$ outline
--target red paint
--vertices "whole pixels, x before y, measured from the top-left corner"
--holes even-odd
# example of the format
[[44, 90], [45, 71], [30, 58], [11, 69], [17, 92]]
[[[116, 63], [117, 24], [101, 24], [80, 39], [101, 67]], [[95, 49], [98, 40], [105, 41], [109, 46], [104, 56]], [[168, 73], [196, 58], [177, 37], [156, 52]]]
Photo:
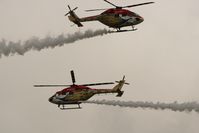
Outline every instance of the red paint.
[[87, 90], [92, 89], [90, 88], [85, 86], [79, 85], [72, 85], [71, 87], [65, 88], [62, 90], [55, 93], [60, 94], [70, 92], [74, 92], [79, 90], [80, 92], [82, 89]]
[[131, 16], [137, 16], [137, 14], [135, 14], [135, 13], [125, 9], [120, 9], [113, 8], [109, 9], [103, 12], [102, 14], [119, 14]]

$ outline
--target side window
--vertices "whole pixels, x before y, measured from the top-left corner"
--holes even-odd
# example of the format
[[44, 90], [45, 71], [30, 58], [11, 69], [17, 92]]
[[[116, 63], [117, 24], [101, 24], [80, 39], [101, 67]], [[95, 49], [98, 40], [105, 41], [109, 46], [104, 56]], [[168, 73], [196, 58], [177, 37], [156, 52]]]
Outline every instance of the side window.
[[119, 14], [115, 14], [115, 17], [119, 17]]
[[69, 95], [72, 95], [73, 93], [74, 92], [69, 92]]

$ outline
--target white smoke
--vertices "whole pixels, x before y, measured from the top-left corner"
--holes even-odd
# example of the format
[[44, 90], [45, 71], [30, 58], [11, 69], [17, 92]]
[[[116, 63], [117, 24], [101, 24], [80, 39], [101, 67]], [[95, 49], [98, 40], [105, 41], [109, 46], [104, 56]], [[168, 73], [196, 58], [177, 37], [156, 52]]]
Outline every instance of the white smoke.
[[88, 30], [86, 31], [82, 33], [83, 32], [76, 32], [73, 34], [68, 34], [66, 35], [62, 34], [55, 37], [48, 36], [42, 39], [41, 39], [37, 37], [33, 37], [21, 43], [21, 41], [16, 42], [12, 42], [12, 41], [8, 42], [5, 40], [3, 38], [1, 42], [0, 40], [0, 59], [2, 55], [7, 56], [13, 55], [16, 54], [23, 55], [27, 52], [31, 50], [35, 50], [39, 51], [46, 48], [53, 48], [58, 46], [62, 46], [65, 44], [73, 43], [76, 41], [85, 39], [93, 37], [100, 36], [110, 33], [113, 33], [110, 31], [105, 29], [101, 29], [99, 30], [94, 30], [96, 31]]
[[194, 111], [198, 113], [199, 113], [199, 104], [196, 102], [192, 102], [180, 103], [176, 102], [170, 103], [161, 103], [159, 102], [155, 103], [151, 102], [135, 101], [122, 101], [106, 100], [93, 100], [91, 101], [85, 101], [84, 103], [98, 104], [105, 105], [117, 106], [122, 107], [139, 108], [146, 108], [158, 110], [162, 110], [169, 109], [173, 111], [177, 111], [184, 112], [182, 111], [189, 112]]

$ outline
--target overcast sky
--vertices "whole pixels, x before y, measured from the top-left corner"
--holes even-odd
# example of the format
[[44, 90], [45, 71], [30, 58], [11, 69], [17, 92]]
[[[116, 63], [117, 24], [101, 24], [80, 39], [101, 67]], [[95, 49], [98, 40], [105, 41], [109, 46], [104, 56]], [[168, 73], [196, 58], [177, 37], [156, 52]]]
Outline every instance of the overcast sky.
[[[104, 132], [111, 133], [119, 133], [123, 132], [128, 133], [198, 133], [199, 114], [195, 112], [173, 112], [169, 110], [163, 110], [165, 111], [136, 108], [138, 109], [114, 107], [110, 106], [82, 104], [83, 109], [77, 110], [61, 111], [54, 105], [48, 102], [48, 98], [61, 88], [34, 88], [33, 84], [71, 84], [70, 71], [74, 69], [77, 83], [83, 83], [113, 81], [121, 79], [123, 75], [126, 75], [126, 79], [131, 85], [123, 87], [124, 92], [123, 97], [117, 98], [113, 95], [94, 96], [92, 99], [108, 99], [130, 101], [172, 102], [177, 101], [181, 103], [193, 101], [199, 102], [199, 60], [198, 62], [199, 54], [199, 17], [198, 0], [177, 0], [169, 1], [159, 0], [154, 4], [129, 9], [144, 17], [145, 21], [135, 27], [139, 30], [131, 32], [111, 34], [79, 41], [52, 49], [47, 49], [40, 51], [30, 51], [23, 56], [19, 55], [15, 55], [8, 57], [2, 56], [0, 59], [0, 132], [5, 133], [52, 133], [56, 132], [63, 133], [69, 132], [74, 133], [80, 132], [91, 133], [100, 133]], [[73, 7], [79, 7], [75, 12], [81, 17], [97, 14], [101, 12], [83, 12], [87, 9], [112, 7], [101, 0], [37, 0], [0, 0], [0, 39], [4, 39], [8, 41], [24, 41], [34, 36], [44, 39], [47, 35], [56, 36], [62, 34], [71, 34], [77, 31], [84, 31], [88, 29], [98, 29], [109, 28], [98, 22], [92, 22], [84, 23], [84, 27], [80, 29], [75, 26], [71, 27], [72, 23], [63, 15], [68, 11], [67, 6], [69, 4]], [[117, 5], [122, 5], [135, 4], [147, 1], [133, 0], [135, 1], [128, 0], [122, 1], [110, 0]], [[105, 88], [111, 88], [111, 86], [105, 86]]]

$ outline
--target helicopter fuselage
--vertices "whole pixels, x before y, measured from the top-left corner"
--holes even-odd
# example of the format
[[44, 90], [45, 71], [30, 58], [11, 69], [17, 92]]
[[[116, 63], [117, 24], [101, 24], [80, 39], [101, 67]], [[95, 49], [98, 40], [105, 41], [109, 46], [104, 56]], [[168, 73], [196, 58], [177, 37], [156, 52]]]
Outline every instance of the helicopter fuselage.
[[105, 11], [99, 15], [86, 17], [78, 19], [81, 21], [79, 22], [94, 21], [98, 21], [112, 28], [119, 28], [129, 26], [133, 26], [141, 23], [145, 20], [142, 17], [135, 13], [125, 9], [118, 9], [113, 8], [109, 9]]
[[85, 86], [77, 85], [72, 85], [71, 87], [63, 89], [63, 90], [56, 92], [53, 96], [49, 98], [49, 102], [60, 105], [69, 104], [78, 104], [82, 102], [80, 101], [85, 101], [92, 97], [92, 96], [96, 94], [109, 93], [117, 93], [117, 91], [112, 89], [93, 89]]
[[[153, 2], [148, 2], [136, 4], [124, 6], [118, 6], [114, 4], [107, 0], [103, 0], [106, 2], [110, 4], [116, 8], [102, 9], [97, 9], [85, 10], [88, 11], [94, 11], [105, 10], [105, 11], [98, 15], [81, 18], [80, 18], [75, 14], [74, 10], [78, 9], [77, 8], [77, 7], [71, 10], [70, 6], [68, 4], [69, 12], [65, 14], [66, 17], [69, 13], [70, 14], [68, 17], [70, 21], [71, 21], [79, 27], [81, 27], [84, 25], [80, 22], [94, 21], [98, 21], [111, 28], [117, 29], [117, 32], [128, 31], [133, 31], [137, 29], [134, 29], [134, 26], [143, 22], [144, 21], [143, 17], [142, 17], [135, 13], [131, 11], [125, 9], [123, 8], [128, 8], [145, 5], [155, 3]], [[120, 30], [120, 28], [124, 27], [128, 27], [126, 26], [132, 26], [132, 30]]]

